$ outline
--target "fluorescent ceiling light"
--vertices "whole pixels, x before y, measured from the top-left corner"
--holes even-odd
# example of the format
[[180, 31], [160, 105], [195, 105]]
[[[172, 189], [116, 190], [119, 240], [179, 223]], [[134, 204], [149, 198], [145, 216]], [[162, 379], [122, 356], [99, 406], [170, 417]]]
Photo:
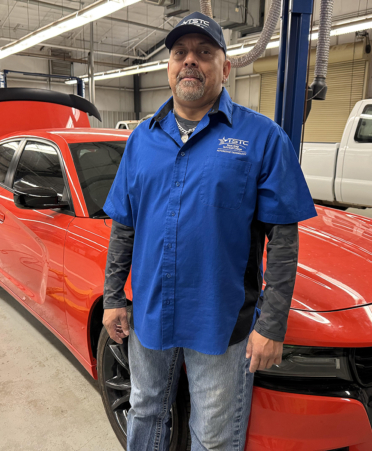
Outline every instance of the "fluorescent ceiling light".
[[331, 31], [331, 36], [336, 36], [349, 33], [353, 33], [358, 31], [362, 31], [367, 29], [372, 28], [372, 20], [364, 22], [355, 24], [333, 29]]
[[[253, 45], [243, 46], [245, 45], [243, 45], [238, 48], [234, 48], [230, 50], [229, 49], [228, 47], [227, 51], [227, 55], [230, 56], [240, 55], [249, 52], [252, 48], [253, 50]], [[268, 43], [266, 49], [270, 49], [279, 47], [279, 40], [275, 40]]]
[[[127, 68], [105, 72], [95, 73], [94, 78], [95, 81], [127, 76], [142, 73], [144, 73], [166, 69], [168, 65], [168, 60], [162, 60], [157, 62], [144, 64], [137, 66], [131, 66]], [[77, 79], [65, 81], [66, 84], [70, 84], [72, 85], [77, 84]], [[84, 75], [80, 77], [85, 83], [89, 81], [88, 75]]]
[[71, 30], [85, 25], [91, 22], [111, 14], [141, 0], [100, 0], [100, 1], [67, 16], [53, 23], [39, 29], [14, 42], [5, 46], [0, 49], [0, 59], [19, 52], [62, 34]]

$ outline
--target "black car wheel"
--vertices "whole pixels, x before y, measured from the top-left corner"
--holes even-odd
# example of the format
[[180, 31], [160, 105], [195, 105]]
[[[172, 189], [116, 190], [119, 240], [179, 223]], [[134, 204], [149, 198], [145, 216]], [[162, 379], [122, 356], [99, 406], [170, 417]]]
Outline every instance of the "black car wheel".
[[[122, 345], [119, 345], [110, 338], [105, 328], [103, 328], [99, 338], [97, 353], [97, 361], [98, 379], [101, 395], [105, 410], [111, 425], [117, 437], [124, 449], [126, 449], [127, 441], [127, 414], [130, 408], [129, 400], [131, 387], [130, 378], [130, 370], [128, 360], [128, 339], [124, 339]], [[171, 408], [171, 428], [170, 451], [187, 451], [191, 449], [191, 441], [188, 426], [188, 422], [190, 410], [190, 404], [187, 380], [186, 375], [182, 372], [180, 379], [176, 401]]]

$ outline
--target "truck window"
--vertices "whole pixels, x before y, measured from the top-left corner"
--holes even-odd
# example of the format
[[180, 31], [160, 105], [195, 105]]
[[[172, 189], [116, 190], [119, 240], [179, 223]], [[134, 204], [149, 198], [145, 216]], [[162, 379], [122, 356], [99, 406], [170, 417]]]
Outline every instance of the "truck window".
[[366, 105], [360, 117], [357, 128], [355, 133], [354, 140], [361, 143], [372, 143], [372, 105]]

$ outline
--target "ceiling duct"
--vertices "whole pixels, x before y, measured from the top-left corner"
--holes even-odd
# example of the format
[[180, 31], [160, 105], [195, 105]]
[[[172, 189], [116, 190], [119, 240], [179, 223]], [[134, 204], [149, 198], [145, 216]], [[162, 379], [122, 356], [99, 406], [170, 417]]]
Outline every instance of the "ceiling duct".
[[63, 49], [51, 48], [51, 75], [60, 75], [71, 76], [71, 70], [72, 66], [71, 59], [71, 53]]
[[[214, 20], [220, 24], [223, 29], [231, 29], [235, 31], [240, 31], [244, 35], [262, 30], [263, 24], [265, 5], [265, 0], [231, 0], [227, 2], [219, 1], [215, 3], [213, 16]], [[166, 17], [174, 16], [183, 17], [192, 12], [200, 10], [199, 0], [174, 0], [174, 4], [166, 7], [165, 12]]]

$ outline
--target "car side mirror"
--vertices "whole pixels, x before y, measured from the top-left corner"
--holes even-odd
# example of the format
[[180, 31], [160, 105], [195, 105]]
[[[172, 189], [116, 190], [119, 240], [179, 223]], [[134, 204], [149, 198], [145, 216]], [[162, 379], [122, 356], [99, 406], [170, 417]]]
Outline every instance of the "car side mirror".
[[15, 183], [14, 188], [14, 193], [13, 195], [15, 204], [18, 208], [27, 209], [43, 209], [64, 208], [69, 207], [69, 203], [65, 201], [59, 201], [58, 196], [54, 189], [50, 188], [37, 187], [27, 186], [23, 183]]

